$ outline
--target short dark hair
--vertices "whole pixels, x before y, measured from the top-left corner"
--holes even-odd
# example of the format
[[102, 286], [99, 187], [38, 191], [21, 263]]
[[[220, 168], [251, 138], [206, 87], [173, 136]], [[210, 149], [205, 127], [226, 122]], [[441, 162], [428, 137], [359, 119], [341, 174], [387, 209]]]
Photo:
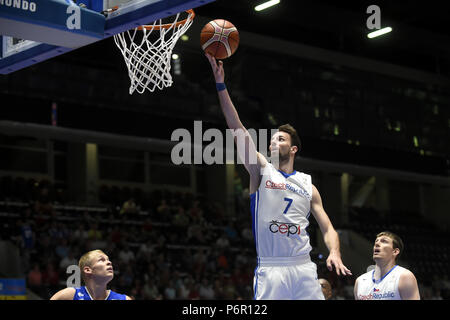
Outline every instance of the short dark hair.
[[288, 124], [284, 124], [278, 127], [279, 132], [280, 131], [285, 132], [289, 134], [291, 138], [291, 146], [297, 146], [298, 150], [302, 149], [301, 148], [301, 141], [298, 134], [296, 130], [292, 125]]
[[384, 231], [377, 234], [376, 238], [383, 236], [386, 236], [392, 239], [393, 243], [393, 247], [394, 249], [398, 248], [400, 252], [399, 253], [396, 257], [396, 260], [400, 257], [403, 251], [404, 247], [404, 245], [402, 239], [396, 234], [392, 232], [388, 231]]

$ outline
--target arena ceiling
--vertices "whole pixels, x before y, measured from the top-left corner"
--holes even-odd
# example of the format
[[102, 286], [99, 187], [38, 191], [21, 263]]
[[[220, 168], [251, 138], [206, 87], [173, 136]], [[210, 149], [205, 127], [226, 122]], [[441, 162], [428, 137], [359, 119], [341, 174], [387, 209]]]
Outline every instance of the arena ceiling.
[[[230, 20], [241, 30], [257, 33], [350, 54], [384, 61], [444, 75], [450, 76], [450, 29], [446, 27], [448, 20], [448, 15], [443, 2], [436, 4], [431, 4], [415, 1], [355, 1], [309, 0], [305, 1], [281, 0], [280, 4], [260, 12], [254, 12], [254, 6], [265, 1], [261, 0], [244, 1], [240, 0], [218, 0], [195, 10], [200, 15], [215, 18], [222, 18]], [[370, 15], [366, 13], [368, 6], [374, 4], [379, 5], [381, 13], [381, 27], [390, 26], [394, 29], [390, 34], [374, 39], [369, 39], [365, 36], [368, 32], [366, 22]]]
[[[107, 39], [0, 78], [3, 82], [0, 91], [5, 105], [11, 104], [15, 107], [0, 109], [0, 119], [49, 124], [49, 107], [53, 101], [59, 105], [58, 126], [109, 132], [129, 135], [158, 137], [165, 139], [174, 128], [191, 128], [193, 119], [204, 119], [215, 126], [224, 125], [222, 116], [215, 105], [217, 100], [206, 61], [198, 54], [200, 50], [198, 41], [193, 39], [190, 50], [183, 58], [183, 75], [176, 79], [178, 85], [159, 92], [129, 96], [128, 91], [129, 81], [122, 58], [111, 39]], [[282, 0], [278, 6], [258, 13], [253, 8], [264, 0], [217, 0], [195, 10], [198, 16], [213, 19], [222, 18], [231, 21], [241, 31], [263, 35], [329, 50], [332, 57], [335, 52], [376, 60], [440, 75], [446, 83], [450, 83], [450, 31], [446, 26], [448, 18], [444, 7], [419, 5], [409, 1], [376, 1], [381, 10], [381, 25], [394, 28], [390, 34], [371, 40], [366, 37], [367, 8], [373, 2], [351, 2], [324, 0], [308, 1]], [[435, 109], [415, 108], [416, 114], [410, 104], [401, 105], [392, 100], [396, 108], [386, 108], [386, 114], [377, 115], [381, 121], [377, 132], [370, 130], [361, 130], [361, 146], [357, 148], [347, 144], [347, 138], [343, 133], [338, 139], [327, 131], [311, 131], [309, 146], [317, 146], [308, 157], [328, 160], [374, 164], [365, 159], [386, 158], [380, 150], [389, 150], [391, 159], [398, 159], [398, 166], [389, 161], [386, 167], [404, 168], [406, 163], [412, 163], [411, 167], [436, 172], [450, 172], [450, 165], [448, 144], [450, 131], [449, 86], [440, 92], [445, 101], [440, 105], [439, 114], [435, 114]], [[262, 118], [269, 114], [262, 109], [252, 110], [254, 103], [248, 105], [238, 100], [245, 123], [256, 118], [263, 127]], [[437, 165], [424, 162], [435, 158], [421, 156], [412, 146], [412, 135], [416, 135], [425, 150], [438, 151]], [[229, 59], [229, 70], [251, 60], [253, 51], [238, 50], [236, 59]], [[397, 135], [382, 126], [392, 120], [404, 123], [413, 132], [407, 135], [405, 129]], [[376, 148], [365, 142], [365, 135], [378, 135]], [[319, 128], [326, 127], [331, 119], [309, 121]], [[344, 127], [353, 132], [359, 128], [354, 122], [348, 121]], [[361, 116], [372, 120], [370, 110], [360, 110]], [[353, 84], [359, 82], [362, 70], [348, 87], [353, 90]], [[418, 105], [428, 107], [428, 102], [418, 101]], [[165, 124], [163, 130], [151, 123]], [[365, 153], [361, 151], [363, 147], [372, 148]], [[342, 153], [344, 147], [355, 148]], [[421, 79], [420, 84], [424, 89], [423, 83], [428, 80]], [[259, 103], [257, 108], [265, 108], [264, 104]], [[337, 157], [344, 154], [348, 157], [344, 159]], [[336, 155], [336, 159], [330, 159], [330, 154]], [[429, 140], [429, 146], [425, 146], [425, 139]], [[418, 158], [417, 163], [412, 161], [412, 157]], [[404, 140], [394, 140], [394, 135]], [[337, 152], [328, 152], [335, 147]], [[240, 90], [233, 90], [234, 95]], [[431, 88], [436, 91], [442, 88]], [[250, 65], [246, 70], [252, 70]]]

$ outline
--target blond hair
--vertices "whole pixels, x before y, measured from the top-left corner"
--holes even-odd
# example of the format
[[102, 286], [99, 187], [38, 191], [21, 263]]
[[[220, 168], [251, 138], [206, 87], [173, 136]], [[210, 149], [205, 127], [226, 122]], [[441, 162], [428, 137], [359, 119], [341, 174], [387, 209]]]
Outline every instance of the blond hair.
[[79, 263], [78, 264], [80, 271], [81, 269], [81, 275], [84, 282], [85, 280], [84, 267], [89, 266], [90, 268], [92, 261], [92, 259], [95, 254], [102, 254], [107, 255], [101, 250], [96, 249], [98, 250], [93, 250], [86, 253], [79, 259]]

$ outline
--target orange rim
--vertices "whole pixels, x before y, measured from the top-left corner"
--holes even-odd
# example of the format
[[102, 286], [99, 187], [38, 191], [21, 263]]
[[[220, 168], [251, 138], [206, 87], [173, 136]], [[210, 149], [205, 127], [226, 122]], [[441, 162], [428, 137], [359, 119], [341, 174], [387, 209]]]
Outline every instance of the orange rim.
[[[168, 29], [172, 27], [174, 25], [169, 23], [168, 24], [156, 25], [155, 26], [151, 25], [143, 25], [136, 28], [139, 30], [143, 30], [144, 28], [147, 30], [153, 30]], [[190, 9], [185, 11], [189, 14], [187, 18], [181, 21], [177, 22], [174, 26], [175, 27], [177, 27], [184, 24], [189, 20], [193, 20], [195, 16], [195, 11], [194, 13], [193, 9]]]

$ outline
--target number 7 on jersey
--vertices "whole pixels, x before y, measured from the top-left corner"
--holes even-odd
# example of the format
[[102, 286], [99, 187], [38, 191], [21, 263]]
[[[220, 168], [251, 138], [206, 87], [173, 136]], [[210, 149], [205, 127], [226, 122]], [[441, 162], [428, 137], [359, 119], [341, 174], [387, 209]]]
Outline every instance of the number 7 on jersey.
[[288, 203], [284, 211], [283, 210], [283, 214], [286, 214], [293, 201], [293, 199], [289, 198], [284, 198], [284, 201], [287, 201]]

